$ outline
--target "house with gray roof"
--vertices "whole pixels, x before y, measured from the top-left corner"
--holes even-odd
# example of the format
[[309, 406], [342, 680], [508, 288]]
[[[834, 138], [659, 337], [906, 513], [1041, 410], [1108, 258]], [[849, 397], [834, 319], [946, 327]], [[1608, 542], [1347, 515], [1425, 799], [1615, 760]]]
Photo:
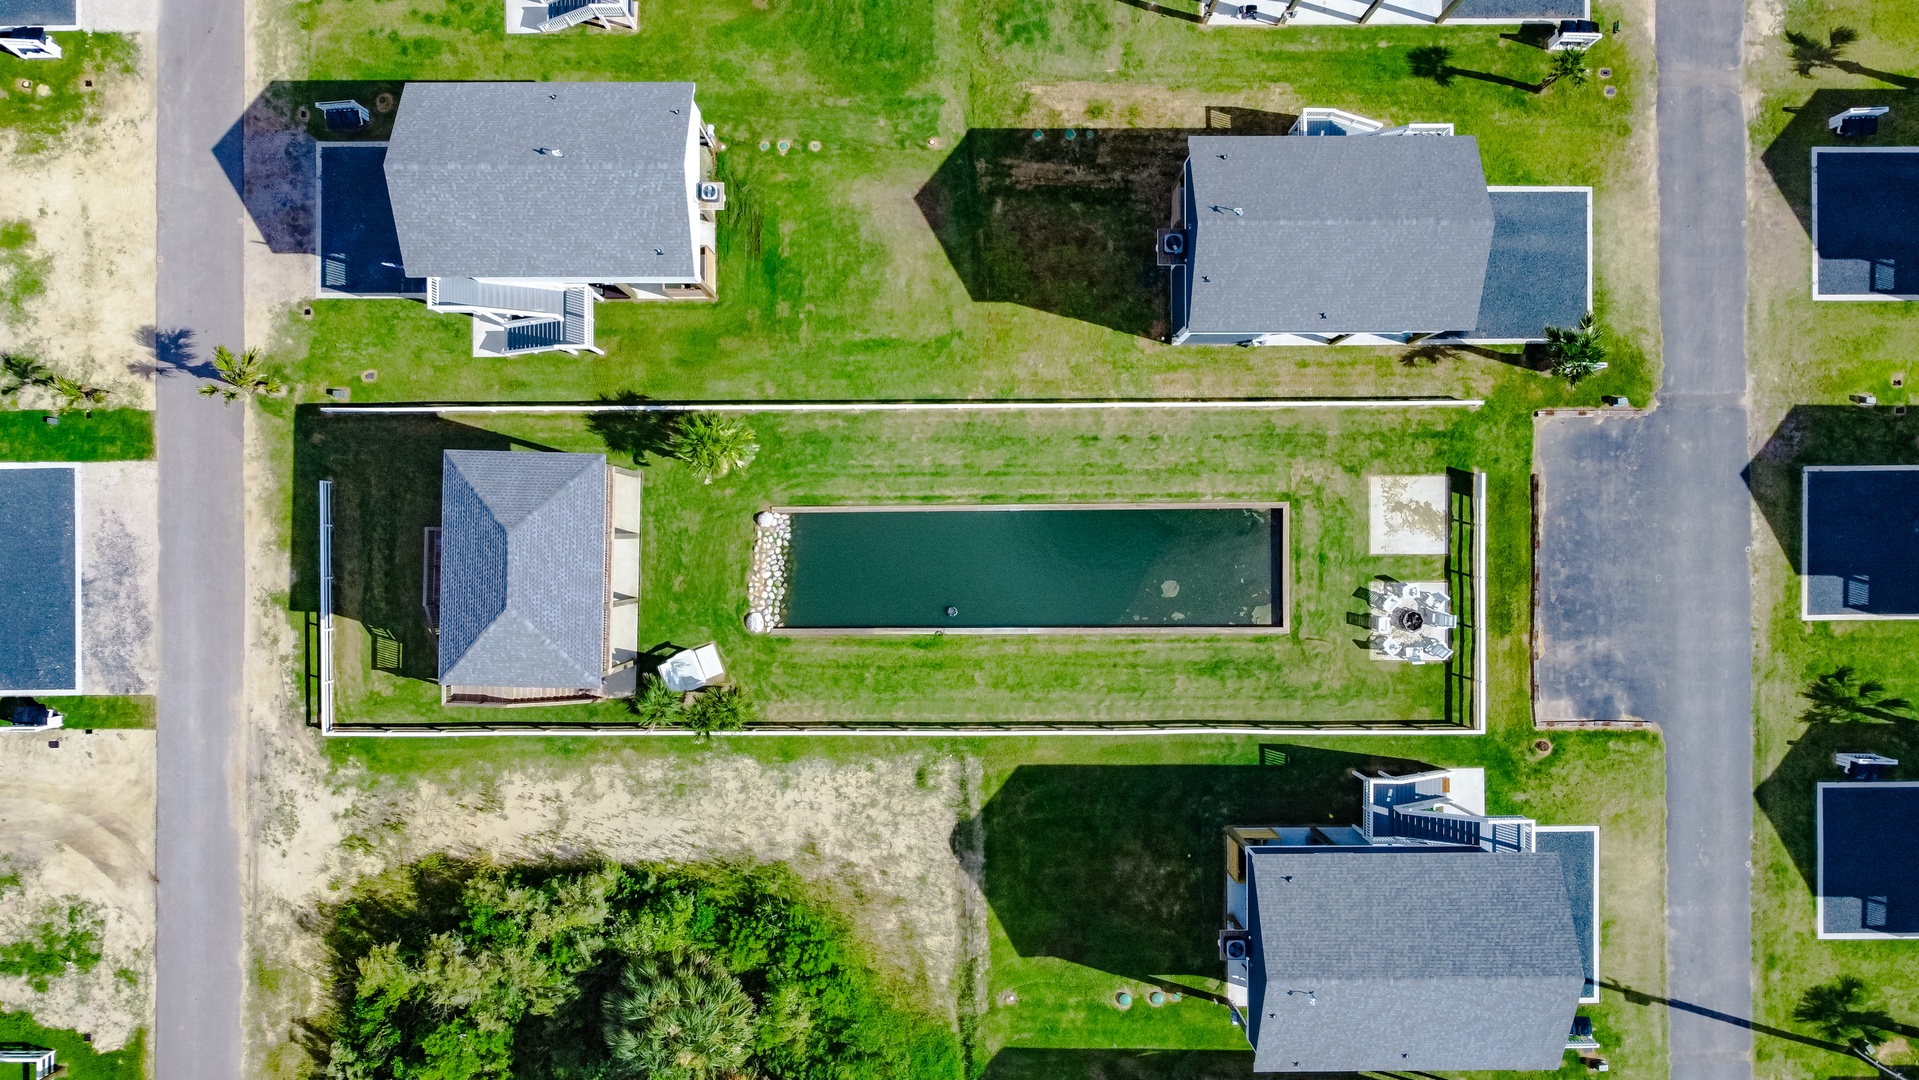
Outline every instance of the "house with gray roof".
[[713, 300], [717, 289], [716, 221], [723, 204], [723, 186], [710, 180], [718, 140], [702, 120], [691, 83], [411, 83], [403, 90], [389, 141], [325, 143], [319, 150], [320, 295], [422, 298], [432, 310], [471, 316], [474, 357], [513, 356], [547, 351], [594, 352], [594, 306], [610, 301]]
[[1200, 21], [1209, 26], [1272, 28], [1295, 26], [1517, 25], [1591, 20], [1590, 0], [1395, 0], [1390, 5], [1383, 0], [1201, 0]]
[[1335, 1072], [1465, 1070], [1556, 1070], [1571, 1044], [1578, 1004], [1597, 1000], [1597, 835], [1590, 827], [1543, 827], [1527, 818], [1485, 814], [1483, 769], [1455, 769], [1400, 776], [1361, 777], [1365, 809], [1357, 826], [1246, 827], [1227, 829], [1226, 925], [1219, 936], [1229, 1004], [1255, 1053], [1255, 1072]]
[[444, 452], [441, 525], [428, 534], [428, 567], [437, 563], [437, 579], [429, 585], [428, 612], [437, 620], [439, 680], [445, 705], [527, 706], [590, 702], [631, 693], [638, 646], [640, 476], [609, 465], [603, 455], [587, 454], [449, 450]]
[[1408, 344], [1433, 339], [1486, 344], [1543, 341], [1545, 326], [1575, 326], [1591, 308], [1591, 189], [1488, 187], [1475, 138], [1455, 135], [1450, 123], [1393, 126], [1338, 110], [1307, 109], [1287, 136], [1193, 136], [1174, 200], [1174, 222], [1158, 239], [1159, 261], [1171, 269], [1172, 343], [1257, 345]]
[[60, 59], [64, 52], [50, 34], [57, 31], [74, 31], [82, 29], [80, 0], [0, 0], [0, 49], [22, 59]]

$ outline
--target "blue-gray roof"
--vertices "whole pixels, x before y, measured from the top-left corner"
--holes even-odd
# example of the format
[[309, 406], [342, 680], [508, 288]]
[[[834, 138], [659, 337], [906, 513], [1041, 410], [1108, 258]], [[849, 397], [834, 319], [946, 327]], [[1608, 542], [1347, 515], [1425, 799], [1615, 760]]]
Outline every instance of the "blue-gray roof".
[[1591, 194], [1588, 190], [1495, 190], [1489, 193], [1494, 219], [1494, 228], [1478, 320], [1470, 338], [1477, 340], [1542, 340], [1545, 326], [1575, 327], [1588, 312], [1589, 274], [1588, 225]]
[[324, 142], [318, 146], [318, 197], [322, 286], [329, 290], [358, 294], [416, 294], [425, 292], [424, 279], [406, 277], [384, 170], [387, 148], [380, 145]]
[[694, 85], [690, 83], [409, 83], [404, 89], [384, 165], [406, 276], [555, 278], [614, 282], [698, 277], [691, 222], [693, 199], [687, 168], [689, 144], [694, 135]]
[[1584, 827], [1547, 827], [1535, 828], [1535, 850], [1557, 854], [1560, 859], [1585, 982], [1582, 998], [1595, 998], [1599, 992], [1599, 926], [1595, 917], [1598, 882], [1598, 830]]
[[1817, 147], [1813, 152], [1813, 194], [1816, 222], [1817, 293], [1824, 295], [1919, 295], [1919, 148], [1889, 148], [1869, 152]]
[[447, 450], [443, 462], [439, 671], [442, 684], [599, 690], [605, 670], [607, 498], [606, 462], [603, 455]]
[[78, 24], [78, 0], [0, 0], [0, 27], [72, 27]]
[[1919, 936], [1919, 784], [1907, 782], [1848, 782], [1820, 785], [1817, 814], [1821, 840], [1818, 873], [1824, 934], [1876, 934]]
[[78, 693], [78, 617], [76, 609], [78, 470], [67, 465], [39, 468], [0, 468], [0, 573], [0, 691], [65, 690]]
[[1802, 571], [1806, 578], [1806, 604], [1809, 615], [1919, 616], [1919, 466], [1863, 469], [1808, 467], [1803, 470], [1805, 525]]
[[1193, 333], [1381, 333], [1467, 331], [1477, 324], [1494, 223], [1476, 140], [1472, 137], [1418, 136], [1299, 137], [1291, 136], [1193, 136], [1189, 141], [1188, 179], [1192, 212], [1186, 329]]
[[1501, 854], [1381, 847], [1359, 851], [1251, 853], [1252, 974], [1248, 1018], [1256, 1072], [1428, 1070], [1549, 1070], [1558, 1068], [1584, 980], [1559, 859], [1555, 854]]

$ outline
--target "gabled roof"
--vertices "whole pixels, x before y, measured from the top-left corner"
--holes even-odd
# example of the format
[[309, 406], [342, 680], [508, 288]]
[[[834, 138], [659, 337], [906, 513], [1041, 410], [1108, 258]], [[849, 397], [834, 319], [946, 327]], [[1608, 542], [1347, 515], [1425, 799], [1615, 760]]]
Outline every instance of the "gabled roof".
[[384, 166], [407, 277], [525, 277], [620, 281], [698, 277], [692, 242], [693, 196], [686, 163], [695, 120], [693, 83], [555, 83], [409, 83], [403, 92]]
[[439, 673], [442, 684], [598, 690], [605, 670], [606, 461], [602, 455], [448, 450], [443, 460]]
[[1382, 847], [1363, 851], [1250, 854], [1254, 976], [1248, 1016], [1257, 1072], [1557, 1069], [1585, 979], [1559, 860], [1554, 854], [1499, 854]]
[[0, 0], [0, 27], [23, 27], [57, 28], [78, 26], [79, 0]]
[[1188, 329], [1195, 333], [1322, 333], [1470, 331], [1477, 325], [1494, 224], [1476, 139], [1468, 136], [1195, 136], [1189, 139], [1192, 227]]

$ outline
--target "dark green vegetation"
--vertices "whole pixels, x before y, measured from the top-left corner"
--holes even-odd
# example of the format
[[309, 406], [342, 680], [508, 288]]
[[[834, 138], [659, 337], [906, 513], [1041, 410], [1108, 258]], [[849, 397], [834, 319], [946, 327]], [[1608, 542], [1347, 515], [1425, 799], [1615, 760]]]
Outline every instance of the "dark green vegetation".
[[0, 975], [25, 977], [36, 992], [45, 993], [53, 979], [67, 973], [69, 966], [83, 972], [90, 972], [101, 960], [100, 943], [106, 924], [93, 905], [78, 901], [49, 904], [42, 913], [42, 919], [30, 927], [27, 938], [0, 944]]
[[[403, 301], [322, 300], [309, 321], [288, 309], [280, 351], [296, 395], [311, 401], [324, 386], [352, 387], [356, 400], [583, 399], [629, 391], [668, 398], [1477, 393], [1540, 375], [1509, 364], [1518, 354], [1444, 350], [1358, 349], [1172, 349], [1151, 339], [1164, 332], [1167, 280], [1153, 258], [1153, 228], [1165, 224], [1186, 135], [1200, 131], [1283, 132], [1302, 106], [1338, 106], [1392, 121], [1446, 120], [1479, 139], [1491, 184], [1594, 184], [1599, 316], [1616, 348], [1612, 369], [1554, 401], [1648, 396], [1657, 341], [1648, 149], [1633, 134], [1652, 97], [1649, 29], [1630, 20], [1586, 59], [1612, 71], [1609, 100], [1597, 81], [1535, 94], [1551, 56], [1497, 28], [1290, 29], [1282, 33], [1201, 31], [1186, 0], [1149, 10], [1108, 0], [979, 0], [933, 6], [908, 0], [721, 0], [692, 14], [657, 0], [642, 2], [640, 34], [590, 32], [505, 38], [499, 10], [432, 0], [377, 4], [295, 0], [261, 21], [291, 38], [269, 97], [286, 112], [325, 97], [354, 97], [377, 108], [365, 138], [382, 138], [391, 118], [376, 107], [406, 79], [690, 79], [727, 149], [719, 156], [729, 204], [721, 223], [717, 304], [603, 304], [595, 310], [603, 360], [550, 355], [474, 362], [467, 323]], [[1415, 76], [1416, 51], [1445, 47], [1443, 86]]]
[[[1919, 649], [1919, 622], [1808, 622], [1800, 620], [1799, 467], [1810, 464], [1902, 464], [1918, 462], [1919, 414], [1893, 415], [1893, 406], [1913, 406], [1919, 331], [1913, 303], [1817, 303], [1810, 298], [1810, 150], [1841, 143], [1826, 131], [1826, 118], [1853, 105], [1890, 105], [1892, 112], [1875, 137], [1849, 145], [1894, 146], [1919, 144], [1919, 76], [1911, 59], [1919, 50], [1919, 15], [1912, 7], [1857, 0], [1796, 0], [1785, 8], [1784, 31], [1747, 70], [1761, 102], [1752, 113], [1753, 146], [1771, 183], [1757, 190], [1748, 230], [1751, 318], [1748, 342], [1756, 430], [1769, 433], [1751, 468], [1751, 485], [1765, 525], [1753, 554], [1756, 637], [1756, 770], [1760, 816], [1755, 829], [1754, 912], [1758, 1071], [1813, 1079], [1866, 1076], [1873, 1070], [1794, 1016], [1807, 991], [1849, 973], [1878, 989], [1885, 1011], [1909, 1019], [1919, 1015], [1919, 985], [1911, 979], [1911, 942], [1821, 941], [1814, 936], [1814, 784], [1840, 778], [1830, 756], [1839, 750], [1877, 750], [1907, 762], [1892, 777], [1911, 780], [1919, 751], [1913, 724], [1873, 713], [1908, 713], [1859, 696], [1860, 683], [1883, 683], [1883, 697], [1919, 698], [1912, 658]], [[1866, 410], [1848, 402], [1849, 394], [1875, 394], [1882, 407]], [[1884, 1048], [1889, 1062], [1913, 1060], [1895, 1041]], [[1856, 41], [1834, 30], [1856, 28]]]
[[146, 459], [153, 456], [153, 413], [136, 409], [99, 409], [88, 415], [75, 411], [61, 412], [57, 426], [46, 423], [48, 413], [35, 410], [0, 410], [0, 461], [89, 461]]
[[0, 56], [0, 128], [18, 136], [17, 150], [33, 153], [50, 148], [59, 135], [75, 125], [98, 121], [97, 97], [117, 81], [136, 79], [137, 43], [129, 34], [60, 33], [62, 59], [22, 61], [9, 55]]
[[[1495, 711], [1523, 710], [1526, 595], [1531, 396], [1512, 393], [1481, 409], [935, 415], [764, 415], [754, 420], [764, 447], [752, 468], [709, 484], [684, 464], [646, 457], [640, 634], [644, 645], [689, 647], [717, 639], [731, 675], [754, 695], [768, 721], [1061, 721], [1084, 720], [1466, 723], [1460, 667], [1381, 664], [1366, 647], [1364, 587], [1378, 574], [1430, 581], [1449, 577], [1444, 558], [1368, 555], [1367, 475], [1488, 471], [1491, 663]], [[1288, 502], [1294, 634], [1137, 638], [1079, 636], [811, 637], [749, 636], [743, 626], [755, 511], [774, 504], [1195, 500], [1210, 498]], [[442, 708], [435, 684], [436, 648], [422, 609], [423, 529], [438, 524], [443, 449], [608, 450], [581, 417], [462, 414], [449, 418], [326, 415], [304, 406], [295, 420], [293, 612], [313, 612], [317, 603], [317, 480], [334, 479], [335, 612], [351, 622], [336, 636], [340, 721], [392, 723], [628, 721], [622, 705], [501, 710]], [[1521, 386], [1541, 394], [1552, 384], [1533, 380]]]
[[790, 872], [764, 867], [498, 868], [434, 858], [364, 883], [335, 913], [331, 944], [342, 984], [342, 1013], [333, 1020], [327, 1076], [341, 1080], [477, 1080], [484, 1077], [709, 1080], [739, 1074], [778, 1080], [883, 1080], [913, 1077], [958, 1079], [963, 1073], [958, 1039], [947, 1024], [894, 1007], [878, 979], [850, 949], [846, 930], [806, 900]]
[[79, 1032], [41, 1027], [25, 1012], [0, 1012], [0, 1042], [20, 1042], [55, 1049], [63, 1080], [146, 1080], [144, 1034], [139, 1032], [127, 1046], [111, 1052], [98, 1052]]

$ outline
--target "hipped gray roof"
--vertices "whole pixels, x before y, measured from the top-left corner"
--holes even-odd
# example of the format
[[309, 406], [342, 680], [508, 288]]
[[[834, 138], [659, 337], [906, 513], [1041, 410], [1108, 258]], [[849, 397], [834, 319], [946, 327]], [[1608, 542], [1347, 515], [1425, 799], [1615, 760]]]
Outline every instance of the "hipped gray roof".
[[439, 681], [446, 684], [598, 690], [605, 671], [606, 462], [603, 455], [451, 450], [443, 452]]
[[1549, 1070], [1558, 1068], [1584, 979], [1558, 855], [1376, 849], [1361, 852], [1251, 853], [1255, 971], [1248, 1015], [1257, 1071]]
[[78, 24], [78, 0], [0, 0], [0, 27], [72, 27]]
[[687, 158], [694, 121], [693, 83], [409, 83], [404, 89], [384, 166], [407, 277], [529, 277], [617, 281], [696, 277]]
[[1189, 165], [1195, 214], [1191, 247], [1189, 329], [1196, 333], [1321, 333], [1470, 331], [1477, 325], [1494, 219], [1476, 142], [1472, 137], [1417, 136], [1192, 136]]

